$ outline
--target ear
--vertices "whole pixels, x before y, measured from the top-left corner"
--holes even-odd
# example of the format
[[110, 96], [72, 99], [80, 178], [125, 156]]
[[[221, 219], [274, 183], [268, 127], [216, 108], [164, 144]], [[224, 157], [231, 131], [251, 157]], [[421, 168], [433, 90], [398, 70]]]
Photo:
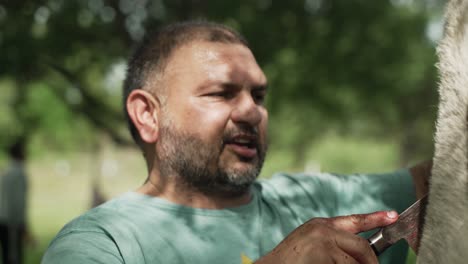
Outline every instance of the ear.
[[141, 89], [136, 89], [131, 92], [128, 97], [126, 103], [127, 110], [130, 118], [135, 126], [143, 142], [148, 143], [155, 143], [158, 138], [159, 126], [158, 121], [159, 101], [156, 100], [153, 95], [146, 91]]

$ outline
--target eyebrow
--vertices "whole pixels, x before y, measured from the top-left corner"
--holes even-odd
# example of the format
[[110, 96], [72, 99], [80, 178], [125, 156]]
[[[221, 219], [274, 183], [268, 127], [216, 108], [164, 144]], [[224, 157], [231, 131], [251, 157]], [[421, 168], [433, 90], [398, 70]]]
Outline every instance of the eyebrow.
[[254, 85], [252, 88], [252, 90], [268, 90], [269, 87], [268, 83], [266, 83], [262, 85]]
[[[239, 85], [235, 83], [229, 82], [224, 82], [226, 83], [222, 83], [221, 86], [226, 89], [238, 89], [242, 88], [242, 85]], [[254, 85], [250, 86], [253, 88], [250, 90], [267, 90], [268, 88], [268, 83], [258, 85]]]

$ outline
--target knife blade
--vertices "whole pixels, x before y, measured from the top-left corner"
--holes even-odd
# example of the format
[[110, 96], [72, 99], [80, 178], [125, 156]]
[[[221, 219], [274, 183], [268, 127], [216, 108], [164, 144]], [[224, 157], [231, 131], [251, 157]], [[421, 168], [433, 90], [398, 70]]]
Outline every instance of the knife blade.
[[427, 194], [404, 211], [399, 215], [399, 219], [394, 223], [384, 227], [368, 238], [369, 243], [377, 256], [384, 252], [389, 247], [402, 239], [406, 240], [411, 248], [417, 253], [419, 246], [420, 238], [422, 234], [422, 230], [427, 202]]

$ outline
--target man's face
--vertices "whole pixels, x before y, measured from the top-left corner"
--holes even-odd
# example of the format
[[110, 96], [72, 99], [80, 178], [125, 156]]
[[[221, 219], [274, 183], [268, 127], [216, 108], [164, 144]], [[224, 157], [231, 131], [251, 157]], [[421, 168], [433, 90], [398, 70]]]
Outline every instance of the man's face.
[[166, 99], [159, 117], [160, 131], [156, 149], [160, 164], [161, 175], [181, 177], [183, 183], [199, 191], [224, 195], [238, 195], [246, 192], [259, 173], [264, 160], [267, 148], [267, 130], [268, 114], [264, 104], [267, 80], [250, 50], [242, 45], [205, 42], [193, 42], [177, 49], [170, 58], [163, 74], [162, 83], [166, 88]]

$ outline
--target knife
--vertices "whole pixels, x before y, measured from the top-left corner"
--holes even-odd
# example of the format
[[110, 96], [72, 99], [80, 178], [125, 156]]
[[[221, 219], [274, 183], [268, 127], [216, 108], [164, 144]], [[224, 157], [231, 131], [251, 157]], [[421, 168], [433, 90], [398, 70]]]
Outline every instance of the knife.
[[417, 253], [418, 251], [420, 238], [422, 234], [422, 230], [427, 202], [427, 195], [424, 196], [399, 215], [399, 219], [394, 223], [384, 227], [368, 238], [369, 243], [377, 256], [384, 252], [386, 249], [400, 240], [405, 239], [413, 250]]

